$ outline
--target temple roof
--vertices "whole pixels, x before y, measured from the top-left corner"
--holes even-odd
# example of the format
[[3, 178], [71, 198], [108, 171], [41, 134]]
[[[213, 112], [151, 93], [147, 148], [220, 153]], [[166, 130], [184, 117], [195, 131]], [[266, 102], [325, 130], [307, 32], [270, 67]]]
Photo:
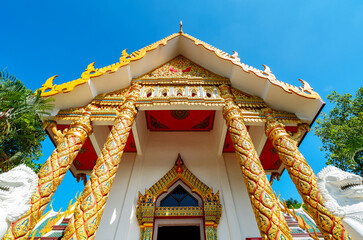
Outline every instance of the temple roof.
[[260, 97], [271, 107], [284, 111], [295, 113], [299, 118], [311, 121], [316, 115], [324, 104], [320, 97], [310, 86], [307, 82], [300, 80], [304, 86], [298, 87], [277, 80], [275, 76], [268, 67], [264, 65], [264, 70], [260, 70], [247, 65], [241, 62], [237, 52], [231, 55], [208, 44], [181, 31], [134, 52], [129, 54], [124, 50], [118, 62], [101, 68], [94, 68], [95, 63], [90, 63], [78, 79], [57, 85], [52, 83], [57, 75], [50, 78], [43, 84], [41, 89], [43, 98], [51, 96], [56, 99], [56, 107], [55, 111], [82, 106], [88, 103], [98, 95], [110, 92], [127, 87], [134, 81], [147, 78], [146, 74], [180, 55], [184, 56], [197, 64], [202, 68], [212, 71], [217, 79], [229, 79], [232, 86], [249, 94]]

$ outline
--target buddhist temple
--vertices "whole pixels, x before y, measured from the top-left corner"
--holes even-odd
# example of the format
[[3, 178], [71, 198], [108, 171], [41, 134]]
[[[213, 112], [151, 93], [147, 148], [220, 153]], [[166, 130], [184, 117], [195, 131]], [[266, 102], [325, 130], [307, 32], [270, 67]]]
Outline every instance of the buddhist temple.
[[33, 197], [31, 211], [13, 224], [4, 239], [30, 239], [34, 227], [45, 226], [43, 213], [68, 169], [76, 179], [85, 181], [84, 190], [62, 218], [58, 217], [53, 230], [59, 235], [45, 235], [44, 239], [153, 240], [176, 239], [204, 240], [303, 239], [313, 239], [306, 231], [296, 235], [293, 227], [304, 226], [290, 215], [271, 188], [272, 181], [277, 181], [282, 173], [289, 174], [301, 196], [307, 209], [306, 213], [295, 213], [304, 215], [317, 230], [316, 239], [350, 239], [338, 218], [329, 213], [324, 206], [316, 184], [316, 177], [307, 160], [299, 151], [298, 147], [325, 103], [306, 81], [300, 80], [298, 87], [279, 81], [267, 65], [261, 70], [242, 63], [238, 53], [229, 54], [183, 32], [181, 26], [180, 31], [132, 53], [123, 51], [118, 62], [102, 68], [93, 63], [85, 63], [86, 69], [78, 79], [62, 83], [54, 76], [45, 81], [41, 88], [43, 98], [51, 97], [55, 99], [55, 108], [51, 115], [44, 119], [46, 129], [56, 148], [39, 173], [39, 184], [37, 193]]

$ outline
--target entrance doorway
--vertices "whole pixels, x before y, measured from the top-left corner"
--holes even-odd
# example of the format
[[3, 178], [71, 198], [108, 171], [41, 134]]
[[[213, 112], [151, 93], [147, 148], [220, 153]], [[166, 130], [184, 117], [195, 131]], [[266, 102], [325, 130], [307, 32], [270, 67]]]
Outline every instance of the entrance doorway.
[[198, 226], [160, 226], [158, 229], [157, 240], [167, 240], [171, 239], [176, 240], [201, 240], [200, 233], [201, 235], [200, 227]]
[[168, 172], [156, 183], [152, 187], [145, 191], [145, 195], [139, 194], [138, 203], [136, 210], [136, 215], [141, 229], [140, 236], [140, 240], [171, 240], [210, 240], [217, 239], [217, 226], [219, 222], [221, 214], [221, 205], [219, 199], [219, 191], [215, 195], [212, 189], [199, 180], [186, 166], [179, 155], [173, 168]]

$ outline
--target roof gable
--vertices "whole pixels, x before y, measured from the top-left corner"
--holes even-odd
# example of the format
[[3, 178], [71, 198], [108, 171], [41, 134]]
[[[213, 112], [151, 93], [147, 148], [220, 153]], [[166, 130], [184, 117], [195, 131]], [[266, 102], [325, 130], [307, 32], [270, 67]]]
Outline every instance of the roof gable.
[[[267, 80], [272, 84], [280, 88], [289, 93], [294, 93], [305, 98], [316, 99], [320, 97], [310, 86], [307, 82], [300, 80], [303, 84], [303, 87], [296, 87], [278, 80], [276, 78], [268, 66], [263, 65], [265, 69], [263, 71], [247, 65], [241, 62], [237, 52], [231, 55], [183, 32], [179, 32], [171, 35], [154, 43], [136, 51], [130, 54], [127, 53], [126, 48], [122, 53], [119, 62], [100, 68], [95, 68], [94, 66], [95, 62], [89, 64], [84, 72], [82, 73], [80, 78], [59, 85], [53, 84], [54, 79], [59, 75], [56, 75], [47, 79], [40, 89], [43, 97], [51, 96], [62, 92], [67, 93], [73, 91], [74, 88], [78, 86], [86, 83], [92, 78], [99, 77], [107, 73], [115, 73], [121, 68], [142, 59], [150, 52], [164, 46], [170, 45], [170, 40], [180, 39], [192, 41], [194, 46], [200, 46], [207, 50], [213, 52], [219, 59], [226, 60], [231, 64], [239, 67], [242, 72], [251, 73], [260, 78]], [[181, 47], [177, 44], [177, 48]], [[230, 72], [227, 76], [231, 76]], [[232, 78], [231, 80], [233, 85]]]
[[[48, 79], [41, 89], [43, 97], [53, 96], [55, 100], [55, 109], [52, 115], [61, 109], [75, 108], [91, 102], [97, 95], [111, 92], [129, 86], [133, 80], [153, 84], [168, 81], [177, 84], [205, 84], [216, 85], [227, 82], [236, 88], [251, 95], [260, 97], [266, 104], [275, 109], [295, 113], [299, 118], [311, 121], [316, 115], [324, 104], [321, 98], [305, 81], [301, 80], [304, 85], [300, 88], [277, 80], [275, 76], [266, 65], [263, 71], [249, 66], [241, 62], [237, 52], [231, 55], [222, 51], [183, 32], [179, 32], [171, 35], [142, 49], [129, 54], [124, 50], [118, 62], [102, 68], [95, 68], [94, 63], [90, 63], [79, 79], [58, 85], [53, 83], [55, 76]], [[179, 67], [172, 61], [181, 55], [187, 60]], [[188, 60], [196, 66], [195, 72], [191, 66], [190, 73], [186, 65]], [[165, 74], [155, 80], [159, 73]]]

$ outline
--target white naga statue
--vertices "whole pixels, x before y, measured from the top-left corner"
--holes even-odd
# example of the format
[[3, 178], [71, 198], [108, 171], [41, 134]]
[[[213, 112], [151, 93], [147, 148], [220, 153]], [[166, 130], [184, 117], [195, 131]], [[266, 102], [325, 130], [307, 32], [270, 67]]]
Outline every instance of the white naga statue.
[[19, 166], [14, 168], [7, 172], [0, 174], [0, 240], [4, 236], [11, 224], [17, 220], [30, 209], [30, 202], [31, 198], [37, 187], [38, 183], [38, 176], [28, 167], [24, 165]]
[[362, 177], [342, 170], [333, 166], [326, 166], [318, 175], [318, 187], [325, 201], [325, 205], [333, 214], [342, 218], [343, 225], [350, 235], [353, 240], [363, 239], [363, 179]]

